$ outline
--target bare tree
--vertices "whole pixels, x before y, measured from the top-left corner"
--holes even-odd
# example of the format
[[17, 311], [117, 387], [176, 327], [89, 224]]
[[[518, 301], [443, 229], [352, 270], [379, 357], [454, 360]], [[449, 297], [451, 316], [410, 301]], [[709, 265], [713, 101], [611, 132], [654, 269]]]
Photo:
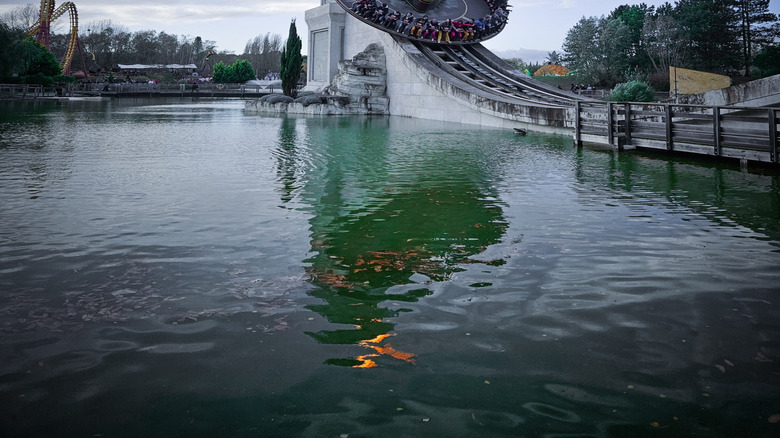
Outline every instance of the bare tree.
[[0, 15], [0, 21], [6, 23], [10, 28], [14, 28], [26, 30], [36, 24], [40, 17], [40, 9], [32, 4], [27, 4]]
[[267, 33], [264, 35], [259, 35], [248, 41], [245, 47], [243, 58], [248, 59], [257, 75], [263, 77], [270, 72], [278, 72], [281, 59], [281, 54], [283, 43], [281, 35]]
[[643, 27], [642, 35], [644, 47], [652, 63], [655, 72], [660, 75], [667, 75], [670, 66], [685, 66], [689, 58], [691, 43], [690, 39], [675, 18], [669, 15], [658, 15], [654, 16], [648, 16]]

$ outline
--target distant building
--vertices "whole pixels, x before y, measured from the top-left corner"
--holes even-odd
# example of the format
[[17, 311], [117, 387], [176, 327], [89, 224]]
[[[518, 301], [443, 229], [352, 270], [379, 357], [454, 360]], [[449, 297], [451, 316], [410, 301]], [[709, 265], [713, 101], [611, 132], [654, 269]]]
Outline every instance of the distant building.
[[197, 67], [195, 64], [153, 64], [149, 65], [143, 64], [118, 64], [119, 71], [127, 76], [143, 76], [152, 73], [158, 73], [171, 72], [180, 76], [189, 75], [196, 71]]
[[534, 76], [565, 76], [570, 73], [569, 69], [561, 65], [553, 64], [546, 64], [534, 72]]

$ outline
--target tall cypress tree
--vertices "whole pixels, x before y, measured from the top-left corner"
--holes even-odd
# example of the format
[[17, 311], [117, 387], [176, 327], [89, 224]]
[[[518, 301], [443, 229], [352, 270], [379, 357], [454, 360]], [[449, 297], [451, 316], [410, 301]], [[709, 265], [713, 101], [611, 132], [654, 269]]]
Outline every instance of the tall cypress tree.
[[281, 76], [283, 93], [287, 96], [296, 97], [297, 93], [297, 84], [299, 79], [302, 66], [302, 58], [301, 51], [302, 43], [297, 33], [297, 29], [295, 24], [295, 20], [293, 19], [290, 26], [289, 34], [286, 45], [282, 52], [280, 72]]

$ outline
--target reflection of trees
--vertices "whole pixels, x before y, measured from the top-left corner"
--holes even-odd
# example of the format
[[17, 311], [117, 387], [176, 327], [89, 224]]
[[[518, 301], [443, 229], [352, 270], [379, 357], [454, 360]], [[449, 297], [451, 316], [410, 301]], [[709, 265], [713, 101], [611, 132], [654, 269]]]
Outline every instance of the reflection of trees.
[[[395, 324], [388, 321], [398, 313], [382, 305], [385, 301], [413, 302], [430, 292], [424, 286], [400, 293], [388, 293], [394, 285], [446, 280], [467, 257], [481, 252], [500, 238], [506, 227], [501, 210], [492, 200], [496, 198], [482, 183], [485, 170], [472, 165], [468, 154], [431, 156], [425, 151], [405, 150], [397, 145], [388, 146], [387, 128], [351, 123], [344, 126], [311, 126], [317, 122], [310, 121], [308, 134], [320, 160], [305, 176], [303, 196], [314, 212], [311, 219], [312, 249], [308, 271], [312, 282], [317, 288], [310, 293], [325, 303], [308, 307], [343, 327], [308, 334], [320, 342], [331, 344], [356, 344], [371, 349], [370, 354], [352, 359], [331, 359], [330, 364], [367, 367], [375, 365], [372, 357], [382, 355], [412, 362], [414, 355], [396, 350], [386, 342]], [[295, 171], [279, 169], [284, 183]], [[454, 169], [468, 169], [468, 173], [453, 172]], [[410, 161], [409, 154], [420, 155]]]
[[295, 188], [297, 167], [295, 150], [296, 148], [296, 119], [286, 117], [282, 119], [279, 131], [279, 140], [278, 149], [275, 153], [277, 164], [277, 177], [281, 186], [281, 199], [284, 204], [289, 203], [293, 198], [293, 193]]
[[725, 164], [696, 162], [686, 163], [683, 159], [673, 158], [654, 159], [646, 156], [639, 157], [628, 154], [610, 154], [590, 154], [589, 162], [585, 162], [582, 154], [578, 161], [577, 176], [582, 182], [601, 182], [612, 190], [625, 191], [635, 197], [656, 196], [664, 197], [673, 205], [680, 205], [704, 216], [715, 222], [727, 224], [733, 222], [774, 238], [780, 235], [780, 176], [747, 173]]

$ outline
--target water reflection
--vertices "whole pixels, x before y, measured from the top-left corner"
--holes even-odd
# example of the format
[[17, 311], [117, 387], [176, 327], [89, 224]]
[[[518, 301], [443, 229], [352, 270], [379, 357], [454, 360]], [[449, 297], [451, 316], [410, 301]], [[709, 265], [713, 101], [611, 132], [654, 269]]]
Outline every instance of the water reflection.
[[775, 171], [766, 174], [742, 171], [736, 163], [730, 167], [725, 163], [689, 162], [681, 158], [636, 154], [623, 154], [593, 151], [586, 166], [580, 151], [576, 174], [579, 181], [585, 185], [597, 181], [603, 181], [606, 187], [620, 197], [646, 203], [653, 198], [663, 198], [663, 202], [675, 206], [679, 206], [723, 226], [732, 227], [736, 224], [763, 234], [775, 242], [780, 236], [780, 176]]
[[[458, 269], [458, 265], [500, 239], [507, 226], [493, 186], [487, 182], [491, 168], [476, 165], [483, 162], [478, 132], [471, 138], [453, 142], [445, 132], [439, 137], [426, 136], [428, 142], [440, 137], [440, 144], [418, 144], [414, 131], [394, 138], [387, 128], [388, 119], [367, 119], [362, 123], [345, 124], [343, 119], [305, 120], [304, 142], [294, 119], [287, 119], [280, 127], [277, 157], [279, 181], [286, 189], [282, 199], [289, 199], [292, 186], [302, 185], [301, 196], [312, 211], [310, 223], [311, 249], [307, 271], [316, 288], [311, 295], [322, 300], [324, 304], [310, 305], [309, 309], [321, 314], [338, 327], [307, 333], [321, 343], [358, 345], [370, 351], [352, 358], [329, 359], [330, 364], [359, 367], [373, 367], [380, 355], [413, 363], [414, 354], [397, 350], [388, 341], [394, 326], [392, 320], [400, 311], [387, 308], [386, 302], [413, 302], [430, 293], [426, 283], [445, 280]], [[418, 150], [425, 150], [425, 160], [415, 156]], [[443, 168], [444, 154], [451, 165]]]

